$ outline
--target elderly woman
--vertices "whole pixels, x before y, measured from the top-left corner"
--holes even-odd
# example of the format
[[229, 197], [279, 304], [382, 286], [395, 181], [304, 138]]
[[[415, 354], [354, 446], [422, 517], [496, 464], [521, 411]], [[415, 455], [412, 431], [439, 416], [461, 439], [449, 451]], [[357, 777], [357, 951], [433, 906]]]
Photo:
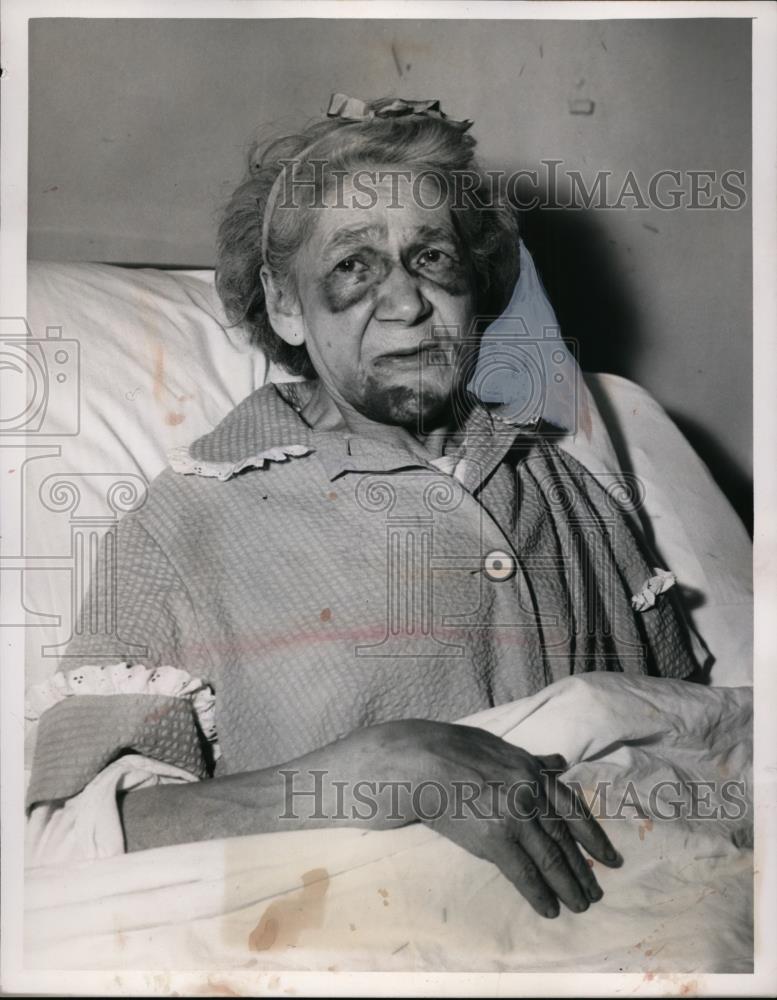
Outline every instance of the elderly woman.
[[[534, 277], [510, 210], [488, 198], [467, 123], [447, 119], [436, 102], [356, 101], [336, 95], [326, 118], [251, 155], [248, 177], [234, 193], [221, 226], [217, 287], [231, 318], [247, 327], [259, 347], [303, 380], [259, 388], [154, 481], [146, 505], [120, 522], [117, 545], [118, 633], [138, 653], [117, 666], [86, 632], [69, 646], [61, 668], [110, 686], [111, 696], [67, 698], [42, 715], [28, 802], [36, 850], [52, 849], [78, 836], [130, 850], [201, 839], [342, 823], [381, 828], [422, 820], [473, 853], [494, 863], [542, 915], [584, 910], [602, 894], [581, 847], [607, 866], [621, 863], [608, 838], [558, 778], [565, 762], [557, 757], [539, 759], [487, 733], [452, 721], [487, 707], [521, 698], [573, 672], [611, 669], [687, 678], [696, 667], [684, 621], [667, 594], [642, 615], [632, 599], [655, 573], [631, 527], [593, 476], [554, 442], [553, 407], [525, 412], [482, 391], [482, 331]], [[450, 807], [429, 811], [415, 792], [432, 781]]]

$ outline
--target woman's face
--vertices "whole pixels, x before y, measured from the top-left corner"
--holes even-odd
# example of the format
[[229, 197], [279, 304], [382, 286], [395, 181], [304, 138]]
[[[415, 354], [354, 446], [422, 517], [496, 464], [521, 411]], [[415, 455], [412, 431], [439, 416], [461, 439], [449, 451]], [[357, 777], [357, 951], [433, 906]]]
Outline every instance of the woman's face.
[[472, 273], [452, 224], [448, 206], [426, 208], [440, 201], [437, 183], [429, 176], [417, 185], [396, 183], [397, 177], [379, 175], [368, 196], [354, 187], [352, 178], [345, 178], [338, 206], [312, 210], [316, 217], [312, 234], [296, 260], [297, 290], [305, 344], [314, 368], [330, 395], [371, 419], [420, 431], [442, 420], [448, 406], [456, 374], [450, 342], [444, 355], [433, 349], [434, 339], [459, 340], [469, 334], [474, 312]]

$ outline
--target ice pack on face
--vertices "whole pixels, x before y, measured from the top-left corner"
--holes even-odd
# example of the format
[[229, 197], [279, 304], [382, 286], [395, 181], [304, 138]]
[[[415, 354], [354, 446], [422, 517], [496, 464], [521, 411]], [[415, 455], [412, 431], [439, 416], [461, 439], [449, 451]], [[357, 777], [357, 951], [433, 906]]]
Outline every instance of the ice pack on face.
[[565, 433], [575, 431], [577, 403], [582, 385], [582, 374], [574, 357], [562, 338], [557, 318], [538, 275], [532, 258], [524, 243], [520, 240], [520, 274], [509, 303], [500, 316], [488, 326], [482, 337], [477, 361], [467, 389], [482, 402], [490, 405], [500, 418], [519, 426], [542, 421]]

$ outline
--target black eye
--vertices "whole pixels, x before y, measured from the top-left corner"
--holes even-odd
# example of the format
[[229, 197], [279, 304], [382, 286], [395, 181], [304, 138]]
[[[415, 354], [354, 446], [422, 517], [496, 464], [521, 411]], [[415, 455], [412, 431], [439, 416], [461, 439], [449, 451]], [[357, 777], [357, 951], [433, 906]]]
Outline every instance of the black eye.
[[346, 257], [335, 265], [335, 270], [345, 274], [357, 274], [366, 269], [364, 264], [357, 258], [353, 257]]
[[427, 248], [418, 256], [418, 261], [421, 266], [439, 264], [446, 256], [443, 252], [436, 248]]

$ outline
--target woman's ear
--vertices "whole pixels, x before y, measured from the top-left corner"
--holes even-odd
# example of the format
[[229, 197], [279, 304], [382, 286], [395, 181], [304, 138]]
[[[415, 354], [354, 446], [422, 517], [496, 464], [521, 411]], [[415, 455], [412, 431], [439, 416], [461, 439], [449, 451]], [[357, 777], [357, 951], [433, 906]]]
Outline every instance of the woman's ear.
[[269, 320], [276, 334], [287, 343], [296, 347], [301, 346], [305, 340], [305, 329], [300, 305], [296, 296], [292, 296], [281, 288], [266, 267], [262, 267], [260, 272], [264, 290], [266, 307]]

